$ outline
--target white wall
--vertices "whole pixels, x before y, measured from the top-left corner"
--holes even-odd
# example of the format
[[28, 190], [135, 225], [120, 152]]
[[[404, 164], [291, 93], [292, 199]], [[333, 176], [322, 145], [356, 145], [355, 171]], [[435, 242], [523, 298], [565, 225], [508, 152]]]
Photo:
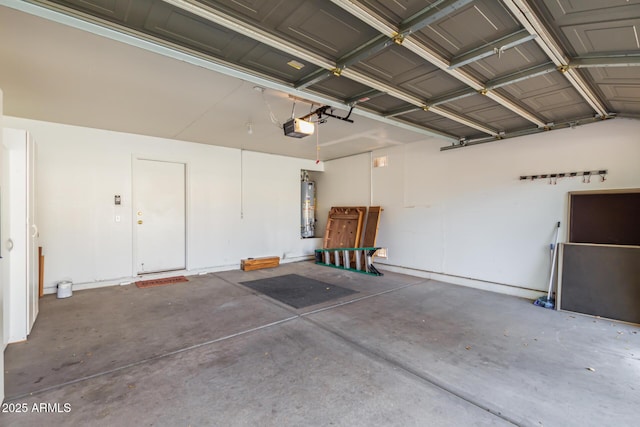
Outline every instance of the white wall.
[[[463, 284], [525, 296], [546, 290], [550, 265], [549, 248], [557, 221], [561, 221], [561, 242], [566, 236], [568, 191], [640, 187], [640, 140], [640, 120], [616, 119], [594, 124], [441, 152], [442, 143], [434, 140], [375, 151], [372, 156], [388, 155], [389, 167], [372, 169], [372, 204], [384, 207], [379, 230], [378, 244], [389, 249], [389, 259], [377, 259], [377, 263], [402, 267], [404, 271]], [[361, 170], [365, 159], [359, 156], [325, 163], [325, 171], [335, 177], [330, 186], [324, 184], [323, 198], [325, 204], [345, 203], [345, 191], [335, 179], [339, 175], [348, 176], [353, 168]], [[595, 176], [589, 184], [583, 184], [579, 178], [557, 180], [557, 185], [549, 185], [547, 180], [520, 181], [518, 176], [590, 170], [608, 169], [607, 181], [602, 182]], [[369, 174], [363, 172], [352, 184], [356, 190], [368, 187]], [[351, 193], [353, 205], [362, 203], [361, 190]]]
[[[318, 181], [318, 218], [321, 237], [329, 207], [339, 205], [379, 205], [383, 207], [378, 244], [389, 248], [389, 258], [377, 262], [456, 282], [471, 278], [474, 286], [502, 284], [505, 292], [521, 289], [545, 291], [549, 266], [549, 248], [556, 221], [562, 221], [562, 239], [565, 231], [568, 191], [640, 187], [640, 144], [635, 136], [640, 134], [640, 121], [617, 119], [584, 126], [442, 152], [440, 142], [433, 140], [374, 151], [373, 156], [388, 155], [388, 167], [371, 169], [370, 153], [327, 162]], [[188, 194], [187, 271], [192, 272], [238, 268], [241, 258], [277, 255], [291, 261], [313, 252], [322, 239], [299, 239], [299, 189], [300, 169], [323, 170], [323, 163], [212, 146], [6, 117], [5, 126], [30, 130], [38, 145], [38, 212], [41, 243], [45, 253], [45, 288], [51, 293], [59, 280], [72, 279], [75, 289], [132, 280], [133, 273], [131, 192], [132, 160], [135, 156], [186, 162]], [[520, 182], [519, 175], [602, 169], [610, 170], [606, 182], [593, 178], [591, 184], [582, 184], [579, 179], [562, 179], [554, 186], [542, 181]], [[120, 193], [124, 205], [116, 207], [113, 203], [113, 196]], [[114, 215], [120, 215], [123, 221], [115, 223]]]
[[[236, 149], [49, 123], [6, 116], [5, 125], [9, 127], [29, 130], [35, 138], [38, 151], [37, 174], [40, 241], [45, 257], [45, 292], [53, 292], [58, 281], [68, 279], [73, 281], [75, 289], [130, 281], [134, 275], [132, 245], [133, 216], [131, 200], [132, 176], [132, 160], [137, 157], [183, 162], [187, 164], [187, 272], [211, 271], [238, 268], [241, 258], [269, 255], [286, 255], [288, 259], [313, 254], [314, 242], [299, 238], [299, 185], [301, 169], [322, 170], [323, 165], [312, 161], [241, 151]], [[116, 193], [122, 196], [122, 206], [113, 205]], [[115, 214], [121, 215], [121, 222], [115, 223]]]
[[243, 222], [240, 245], [242, 258], [278, 255], [285, 260], [295, 260], [313, 254], [314, 249], [321, 247], [321, 241], [317, 239], [302, 239], [300, 235], [301, 202], [300, 193], [301, 170], [320, 170], [314, 161], [243, 151]]
[[329, 211], [332, 206], [369, 206], [371, 200], [370, 171], [370, 153], [366, 153], [335, 160], [325, 163], [325, 173], [315, 174], [316, 178], [317, 203], [316, 210], [317, 219], [316, 230], [316, 236], [324, 236]]

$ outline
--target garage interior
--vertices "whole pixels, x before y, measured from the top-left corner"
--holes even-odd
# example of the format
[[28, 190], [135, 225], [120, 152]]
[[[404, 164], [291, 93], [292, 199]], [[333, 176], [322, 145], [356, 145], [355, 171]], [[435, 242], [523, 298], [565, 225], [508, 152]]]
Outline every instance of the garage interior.
[[[31, 425], [42, 422], [78, 425], [444, 425], [600, 425], [604, 424], [633, 425], [637, 420], [638, 327], [533, 306], [530, 300], [390, 272], [379, 278], [299, 262], [251, 272], [231, 271], [195, 276], [187, 283], [144, 289], [133, 286], [108, 287], [74, 293], [71, 298], [56, 300], [54, 295], [45, 295], [37, 323], [25, 345], [10, 345], [6, 352], [7, 394], [16, 402], [50, 402], [71, 403], [71, 413], [41, 414], [3, 414], [9, 425]], [[298, 310], [243, 287], [241, 281], [293, 273], [356, 290], [352, 296]]]
[[[3, 130], [1, 260], [4, 361], [3, 425], [30, 425], [54, 422], [63, 425], [637, 425], [640, 367], [638, 337], [640, 235], [636, 219], [640, 209], [640, 79], [640, 1], [488, 0], [378, 1], [368, 0], [224, 1], [181, 0], [33, 1], [0, 0], [0, 82]], [[328, 213], [335, 206], [381, 206], [375, 263], [382, 277], [313, 264], [316, 249], [322, 248]], [[249, 281], [295, 275], [349, 291], [333, 300], [296, 308], [251, 289]], [[42, 299], [18, 287], [15, 264], [23, 250], [14, 234], [16, 225], [44, 253]], [[317, 187], [313, 231], [301, 236], [301, 177], [309, 177]], [[26, 175], [27, 224], [14, 218], [16, 187]], [[280, 258], [276, 267], [243, 272], [240, 261], [270, 256]], [[168, 278], [183, 274], [188, 281], [142, 289], [135, 282]], [[293, 136], [285, 129], [295, 119], [311, 124], [314, 133]], [[557, 310], [538, 308], [531, 302], [547, 293], [551, 284]], [[154, 224], [153, 212], [171, 213], [177, 221]], [[59, 283], [73, 283], [72, 297], [58, 298]], [[23, 310], [22, 327], [17, 336], [15, 314]]]

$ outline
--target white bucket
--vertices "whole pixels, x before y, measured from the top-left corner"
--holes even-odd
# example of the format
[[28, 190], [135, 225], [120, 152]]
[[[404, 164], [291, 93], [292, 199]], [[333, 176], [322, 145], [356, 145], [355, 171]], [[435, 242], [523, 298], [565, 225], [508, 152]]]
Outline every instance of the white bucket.
[[57, 282], [57, 298], [67, 298], [72, 296], [72, 282], [68, 281]]

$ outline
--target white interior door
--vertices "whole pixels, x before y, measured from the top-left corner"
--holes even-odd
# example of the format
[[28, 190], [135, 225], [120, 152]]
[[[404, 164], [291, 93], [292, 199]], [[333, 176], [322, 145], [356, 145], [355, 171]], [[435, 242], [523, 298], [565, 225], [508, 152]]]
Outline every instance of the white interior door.
[[[3, 144], [7, 147], [9, 179], [8, 197], [9, 203], [9, 234], [6, 249], [10, 251], [9, 264], [9, 279], [8, 294], [4, 296], [9, 299], [9, 343], [26, 340], [38, 314], [38, 273], [37, 242], [38, 234], [35, 222], [35, 144], [28, 131], [4, 128], [3, 133]], [[4, 197], [7, 201], [6, 187]]]
[[136, 159], [134, 167], [134, 238], [135, 268], [138, 274], [184, 269], [186, 265], [186, 242], [185, 233], [186, 229], [185, 210], [185, 165], [181, 163]]

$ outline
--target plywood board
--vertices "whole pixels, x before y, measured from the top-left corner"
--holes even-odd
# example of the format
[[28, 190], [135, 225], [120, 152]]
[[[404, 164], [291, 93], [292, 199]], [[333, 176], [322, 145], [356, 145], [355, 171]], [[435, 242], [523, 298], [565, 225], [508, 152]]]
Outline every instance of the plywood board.
[[376, 245], [377, 235], [381, 213], [384, 210], [378, 206], [371, 206], [368, 210], [366, 224], [363, 238], [362, 247], [375, 247]]
[[367, 208], [365, 207], [332, 207], [329, 212], [323, 245], [324, 248], [353, 248], [359, 246], [364, 218]]
[[612, 190], [593, 192], [575, 192], [570, 194], [570, 207], [569, 240], [573, 243], [608, 244], [615, 245], [640, 245], [640, 228], [637, 223], [640, 216], [640, 189], [626, 189], [624, 190]]
[[635, 323], [640, 323], [640, 247], [634, 246], [594, 245], [582, 244], [562, 244], [562, 264], [559, 309], [571, 311]]

